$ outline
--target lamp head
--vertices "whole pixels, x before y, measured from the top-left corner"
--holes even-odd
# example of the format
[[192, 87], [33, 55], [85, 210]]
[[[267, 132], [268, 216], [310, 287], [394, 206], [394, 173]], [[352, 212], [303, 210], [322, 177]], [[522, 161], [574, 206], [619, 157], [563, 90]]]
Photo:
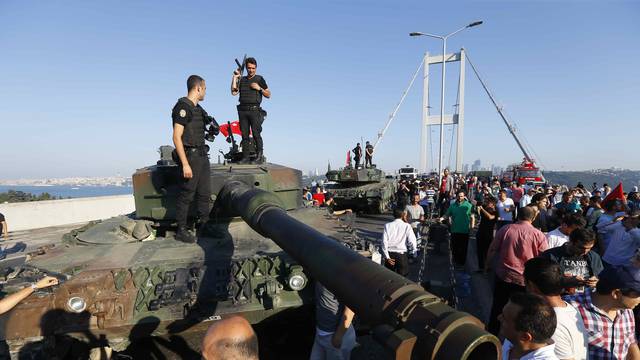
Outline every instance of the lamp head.
[[423, 33], [419, 32], [412, 32], [408, 35], [411, 36], [420, 36], [424, 35]]
[[476, 26], [483, 24], [483, 21], [476, 21], [471, 23], [466, 27], [468, 28]]

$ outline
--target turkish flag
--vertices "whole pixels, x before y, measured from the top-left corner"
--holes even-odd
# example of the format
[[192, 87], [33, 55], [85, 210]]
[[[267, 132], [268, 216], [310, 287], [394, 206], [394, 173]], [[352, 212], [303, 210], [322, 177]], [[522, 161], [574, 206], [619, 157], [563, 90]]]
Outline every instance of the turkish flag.
[[347, 152], [346, 162], [346, 166], [350, 166], [351, 164], [351, 152], [349, 149]]
[[[235, 121], [230, 123], [231, 128], [231, 132], [234, 134], [242, 135], [240, 128], [239, 121]], [[230, 136], [229, 135], [229, 123], [227, 123], [220, 126], [220, 132], [226, 137]]]
[[621, 182], [603, 199], [602, 203], [603, 205], [610, 201], [617, 200], [624, 201], [625, 199], [623, 191], [622, 183]]

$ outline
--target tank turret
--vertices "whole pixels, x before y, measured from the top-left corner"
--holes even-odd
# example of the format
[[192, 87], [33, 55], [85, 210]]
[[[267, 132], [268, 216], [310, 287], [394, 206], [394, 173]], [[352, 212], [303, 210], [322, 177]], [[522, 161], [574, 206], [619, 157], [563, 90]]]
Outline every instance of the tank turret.
[[356, 169], [352, 167], [346, 167], [338, 170], [331, 170], [326, 173], [327, 180], [345, 184], [358, 183], [374, 183], [382, 181], [386, 176], [383, 171], [374, 167], [370, 168], [360, 168]]

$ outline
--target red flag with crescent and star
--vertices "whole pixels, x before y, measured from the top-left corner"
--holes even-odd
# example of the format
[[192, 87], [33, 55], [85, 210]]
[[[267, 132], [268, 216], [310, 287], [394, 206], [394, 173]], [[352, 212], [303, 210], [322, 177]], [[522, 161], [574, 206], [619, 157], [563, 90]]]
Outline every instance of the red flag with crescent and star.
[[[231, 127], [231, 130], [232, 134], [242, 135], [240, 128], [239, 121], [235, 121], [230, 123]], [[229, 124], [223, 124], [221, 125], [220, 126], [220, 132], [226, 137], [228, 137], [229, 133]]]
[[625, 199], [622, 184], [622, 182], [620, 182], [602, 201], [603, 206], [608, 202], [613, 200], [617, 200], [624, 201]]

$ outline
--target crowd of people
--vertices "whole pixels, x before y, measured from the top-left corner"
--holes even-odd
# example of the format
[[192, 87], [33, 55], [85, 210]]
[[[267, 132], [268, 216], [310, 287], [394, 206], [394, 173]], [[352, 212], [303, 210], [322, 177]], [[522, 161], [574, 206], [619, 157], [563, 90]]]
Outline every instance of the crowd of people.
[[[631, 193], [623, 193], [621, 185], [613, 189], [606, 184], [599, 188], [595, 183], [589, 191], [580, 183], [571, 188], [559, 185], [504, 183], [495, 178], [480, 180], [474, 176], [452, 175], [446, 169], [441, 179], [407, 179], [399, 181], [394, 221], [385, 226], [382, 251], [387, 266], [401, 274], [408, 273], [398, 255], [410, 252], [411, 245], [415, 245], [415, 237], [408, 230], [416, 228], [417, 217], [448, 223], [452, 256], [456, 271], [472, 271], [467, 263], [467, 250], [471, 234], [475, 233], [478, 265], [476, 272], [486, 274], [493, 282], [493, 298], [487, 329], [503, 340], [503, 359], [640, 359], [635, 322], [639, 313], [633, 311], [640, 302], [640, 198], [637, 187]], [[417, 203], [422, 208], [422, 212], [414, 210]], [[398, 219], [404, 219], [405, 225], [398, 224]]]
[[[640, 359], [635, 322], [639, 314], [634, 310], [640, 302], [640, 200], [637, 189], [627, 194], [620, 186], [613, 189], [606, 185], [587, 190], [581, 183], [574, 187], [511, 183], [505, 184], [496, 179], [480, 180], [474, 176], [463, 177], [445, 171], [442, 178], [399, 180], [392, 221], [384, 225], [380, 250], [384, 266], [405, 277], [410, 273], [409, 258], [421, 250], [420, 237], [422, 228], [435, 222], [446, 223], [449, 229], [452, 258], [456, 271], [475, 271], [492, 279], [493, 295], [487, 329], [503, 341], [503, 359]], [[315, 289], [316, 332], [311, 359], [348, 359], [357, 342], [352, 321], [356, 314], [318, 282]], [[212, 325], [204, 338], [201, 347], [203, 358], [213, 358], [222, 353], [234, 354], [243, 358], [258, 358], [258, 341], [250, 325], [242, 317], [233, 317]], [[308, 206], [322, 206], [335, 215], [353, 214], [351, 210], [337, 210], [333, 196], [320, 183], [303, 191], [303, 202]], [[55, 285], [58, 279], [46, 277], [32, 285], [0, 301], [0, 313], [6, 312], [37, 289]], [[467, 251], [475, 234], [478, 269], [469, 269]], [[6, 238], [6, 222], [2, 221], [2, 233]]]

